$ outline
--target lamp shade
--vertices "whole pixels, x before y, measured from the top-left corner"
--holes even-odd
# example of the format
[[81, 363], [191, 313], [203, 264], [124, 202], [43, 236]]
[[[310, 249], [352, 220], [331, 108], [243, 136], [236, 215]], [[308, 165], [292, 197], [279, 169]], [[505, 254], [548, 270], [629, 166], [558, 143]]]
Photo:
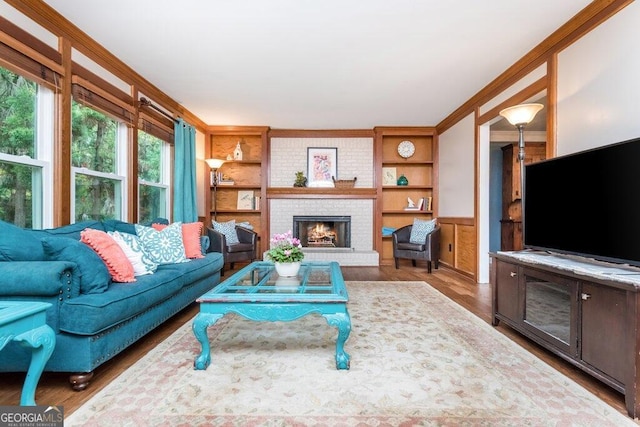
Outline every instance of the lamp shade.
[[527, 124], [532, 121], [536, 114], [544, 107], [542, 104], [534, 103], [528, 104], [522, 104], [514, 106], [501, 110], [499, 114], [508, 120], [514, 126], [523, 124]]
[[220, 168], [224, 162], [224, 160], [220, 159], [205, 159], [206, 162], [210, 168], [216, 170]]

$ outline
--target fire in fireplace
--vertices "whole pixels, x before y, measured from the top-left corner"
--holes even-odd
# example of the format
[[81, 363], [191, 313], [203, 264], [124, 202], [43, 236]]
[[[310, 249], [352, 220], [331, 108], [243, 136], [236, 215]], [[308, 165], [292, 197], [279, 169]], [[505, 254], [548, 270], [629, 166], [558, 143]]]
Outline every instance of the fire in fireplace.
[[349, 248], [351, 244], [350, 241], [350, 232], [351, 216], [293, 216], [293, 233], [295, 237], [299, 238], [303, 247], [326, 248]]

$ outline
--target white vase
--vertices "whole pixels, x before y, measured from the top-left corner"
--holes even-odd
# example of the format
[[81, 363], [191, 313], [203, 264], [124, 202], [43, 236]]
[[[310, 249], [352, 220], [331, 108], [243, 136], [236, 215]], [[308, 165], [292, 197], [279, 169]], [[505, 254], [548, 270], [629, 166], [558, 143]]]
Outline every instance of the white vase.
[[286, 277], [295, 277], [300, 269], [301, 262], [285, 262], [283, 263], [279, 262], [275, 262], [275, 268], [279, 276]]

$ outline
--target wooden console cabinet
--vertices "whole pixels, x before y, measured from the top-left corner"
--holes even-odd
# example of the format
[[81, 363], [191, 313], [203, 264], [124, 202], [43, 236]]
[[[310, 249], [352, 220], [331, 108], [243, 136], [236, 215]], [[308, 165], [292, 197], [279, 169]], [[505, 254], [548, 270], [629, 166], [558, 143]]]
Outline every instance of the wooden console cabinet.
[[[548, 254], [542, 257], [555, 258], [553, 263], [523, 261], [506, 253], [492, 254], [491, 271], [492, 295], [492, 323], [495, 327], [501, 321], [547, 349], [625, 395], [626, 407], [630, 416], [634, 418], [640, 416], [640, 396], [638, 388], [640, 384], [640, 322], [638, 317], [640, 309], [640, 281], [635, 285], [633, 277], [640, 278], [640, 274], [622, 274], [627, 278], [614, 279], [619, 269], [611, 264], [611, 279], [601, 277], [608, 275], [607, 266], [602, 263], [605, 274], [592, 275], [584, 271], [579, 273], [554, 266], [559, 258]], [[585, 259], [584, 265], [591, 268], [594, 264]]]

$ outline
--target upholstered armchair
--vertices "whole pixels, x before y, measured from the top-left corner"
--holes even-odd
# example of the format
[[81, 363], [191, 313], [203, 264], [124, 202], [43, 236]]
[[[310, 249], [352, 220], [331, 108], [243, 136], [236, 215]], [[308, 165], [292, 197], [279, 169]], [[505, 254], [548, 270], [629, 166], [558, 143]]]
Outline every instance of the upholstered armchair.
[[438, 225], [424, 237], [424, 241], [420, 241], [420, 243], [411, 243], [411, 236], [413, 225], [408, 225], [395, 230], [392, 234], [393, 250], [393, 254], [395, 262], [395, 268], [399, 269], [399, 259], [412, 259], [412, 266], [416, 266], [416, 260], [424, 260], [428, 262], [428, 273], [432, 272], [432, 262], [436, 269], [438, 269], [440, 253], [440, 228]]
[[[239, 242], [235, 243], [229, 244], [227, 237], [224, 233], [215, 230], [211, 228], [207, 228], [207, 232], [210, 240], [210, 244], [208, 252], [218, 252], [223, 254], [224, 263], [229, 263], [231, 269], [234, 269], [234, 263], [240, 261], [252, 262], [256, 259], [257, 247], [257, 234], [256, 232], [236, 225], [235, 229]], [[224, 265], [220, 273], [224, 276]]]

